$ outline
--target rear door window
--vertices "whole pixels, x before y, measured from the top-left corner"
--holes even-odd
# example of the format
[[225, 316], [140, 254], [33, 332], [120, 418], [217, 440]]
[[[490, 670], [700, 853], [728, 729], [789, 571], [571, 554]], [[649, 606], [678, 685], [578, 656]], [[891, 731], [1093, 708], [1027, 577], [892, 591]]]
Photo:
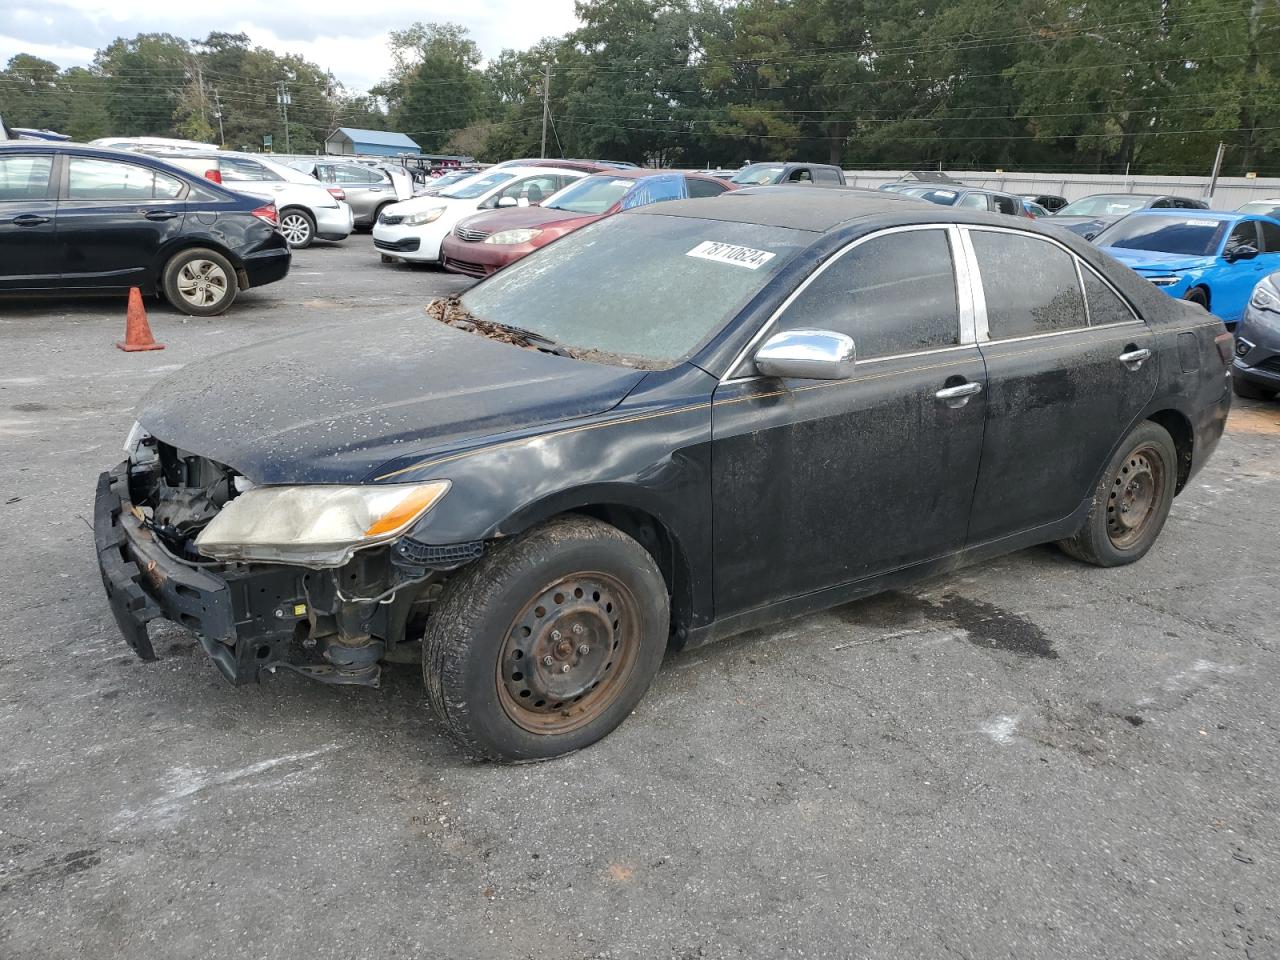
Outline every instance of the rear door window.
[[725, 185], [710, 179], [687, 177], [686, 181], [688, 196], [693, 198], [718, 196], [727, 189]]
[[1017, 215], [1019, 211], [1017, 203], [1010, 197], [995, 195], [991, 197], [997, 211], [1003, 214], [1010, 215]]
[[184, 184], [172, 177], [135, 164], [79, 157], [68, 157], [67, 199], [85, 201], [108, 200], [132, 200], [171, 199], [181, 195]]
[[282, 177], [263, 165], [247, 159], [230, 157], [218, 157], [217, 163], [224, 181], [281, 181]]
[[52, 155], [21, 154], [17, 155], [0, 156], [0, 201], [15, 201], [45, 199], [49, 196], [49, 183], [53, 162]]
[[1264, 221], [1259, 221], [1263, 244], [1263, 251], [1270, 253], [1280, 253], [1280, 225], [1271, 223]]
[[985, 298], [989, 335], [994, 340], [1058, 332], [1088, 326], [1088, 318], [1073, 256], [1049, 241], [1019, 233], [971, 230], [970, 235], [978, 263]]
[[807, 329], [829, 330], [853, 337], [859, 360], [958, 345], [960, 333], [953, 260], [946, 232], [938, 229], [905, 231], [872, 238], [839, 257], [809, 284], [778, 319], [778, 330]]
[[835, 170], [830, 168], [815, 168], [814, 173], [815, 182], [835, 183], [839, 183], [840, 179]]

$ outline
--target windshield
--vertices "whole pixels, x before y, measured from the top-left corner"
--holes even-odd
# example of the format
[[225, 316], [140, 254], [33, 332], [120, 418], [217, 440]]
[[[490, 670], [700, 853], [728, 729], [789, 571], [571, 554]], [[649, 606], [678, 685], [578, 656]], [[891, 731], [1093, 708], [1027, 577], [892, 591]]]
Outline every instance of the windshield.
[[1238, 208], [1238, 212], [1243, 213], [1256, 214], [1276, 218], [1280, 218], [1280, 201], [1272, 200], [1265, 201], [1256, 201], [1247, 203]]
[[563, 189], [543, 204], [544, 207], [582, 214], [602, 214], [619, 201], [639, 182], [635, 179], [621, 178], [606, 175], [599, 177], [588, 177]]
[[648, 368], [669, 367], [690, 354], [761, 290], [791, 257], [814, 239], [810, 232], [749, 224], [669, 216], [627, 214], [600, 220], [520, 260], [468, 291], [461, 300], [463, 308], [482, 320], [526, 330], [561, 345], [582, 358]]
[[1147, 208], [1150, 198], [1125, 195], [1100, 195], [1081, 199], [1069, 204], [1058, 211], [1056, 216], [1123, 216], [1134, 211]]
[[511, 173], [497, 172], [477, 176], [440, 191], [439, 196], [454, 199], [474, 199], [482, 196], [505, 181], [513, 179], [515, 175]]
[[731, 182], [737, 184], [766, 185], [776, 183], [781, 176], [785, 168], [781, 165], [753, 165], [742, 169], [732, 177]]
[[1228, 221], [1190, 217], [1158, 215], [1141, 215], [1126, 218], [1100, 233], [1094, 241], [1097, 245], [1198, 257], [1215, 255], [1230, 224]]

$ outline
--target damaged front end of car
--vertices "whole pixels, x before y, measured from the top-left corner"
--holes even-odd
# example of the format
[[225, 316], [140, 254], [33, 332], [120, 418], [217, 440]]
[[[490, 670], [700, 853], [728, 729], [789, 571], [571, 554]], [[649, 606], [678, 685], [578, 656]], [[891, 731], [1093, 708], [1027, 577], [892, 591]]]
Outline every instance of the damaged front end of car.
[[439, 546], [413, 540], [410, 531], [449, 491], [448, 481], [413, 484], [258, 486], [228, 466], [168, 444], [135, 429], [126, 445], [130, 458], [99, 477], [95, 509], [95, 541], [103, 582], [116, 620], [129, 645], [144, 661], [157, 658], [147, 629], [151, 620], [168, 619], [191, 630], [226, 679], [242, 685], [282, 667], [326, 683], [378, 686], [382, 661], [414, 661], [420, 657], [419, 640], [429, 604], [438, 597], [450, 572], [482, 555], [484, 542]]

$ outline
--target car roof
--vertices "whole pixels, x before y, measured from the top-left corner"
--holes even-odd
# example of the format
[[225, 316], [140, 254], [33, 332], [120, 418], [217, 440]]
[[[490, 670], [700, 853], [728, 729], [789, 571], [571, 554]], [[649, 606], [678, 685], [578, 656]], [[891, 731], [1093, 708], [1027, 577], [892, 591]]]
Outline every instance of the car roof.
[[[881, 191], [856, 188], [773, 185], [735, 190], [712, 198], [701, 198], [648, 205], [628, 212], [639, 215], [670, 215], [789, 228], [823, 233], [850, 221], [882, 214], [900, 213], [933, 216], [932, 211], [938, 211], [942, 222], [953, 222], [944, 216], [950, 209]], [[992, 222], [979, 219], [974, 222]]]
[[1158, 209], [1147, 209], [1135, 211], [1128, 215], [1150, 217], [1171, 216], [1192, 217], [1196, 219], [1213, 219], [1223, 221], [1228, 221], [1261, 217], [1257, 214], [1245, 213], [1237, 211], [1220, 211], [1204, 209], [1172, 208], [1162, 208]]

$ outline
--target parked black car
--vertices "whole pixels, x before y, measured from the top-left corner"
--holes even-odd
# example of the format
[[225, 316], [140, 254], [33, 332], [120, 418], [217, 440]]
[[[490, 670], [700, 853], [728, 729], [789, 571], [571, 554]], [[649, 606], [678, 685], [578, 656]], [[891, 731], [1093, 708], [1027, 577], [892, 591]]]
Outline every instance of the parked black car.
[[1216, 448], [1229, 406], [1230, 335], [1203, 309], [1169, 298], [1083, 241], [1027, 221], [906, 201], [888, 194], [769, 187], [634, 209], [575, 231], [450, 300], [351, 332], [344, 323], [205, 360], [157, 387], [142, 401], [128, 459], [100, 477], [94, 523], [98, 557], [111, 606], [130, 645], [147, 660], [155, 656], [146, 623], [162, 616], [189, 626], [228, 680], [242, 684], [282, 666], [334, 683], [376, 683], [380, 659], [421, 659], [430, 704], [468, 752], [506, 760], [545, 758], [588, 745], [622, 722], [643, 695], [669, 646], [688, 648], [759, 624], [812, 611], [1033, 544], [1057, 540], [1070, 555], [1103, 567], [1134, 562], [1151, 548], [1178, 493]]
[[1234, 390], [1237, 395], [1249, 399], [1273, 399], [1280, 391], [1280, 271], [1265, 277], [1257, 284], [1235, 331], [1235, 357], [1231, 371]]
[[838, 165], [802, 162], [762, 162], [743, 166], [729, 178], [731, 183], [740, 186], [758, 186], [778, 184], [835, 184], [844, 185], [846, 181], [843, 171]]
[[1055, 213], [1067, 205], [1068, 201], [1063, 197], [1057, 195], [1041, 194], [1022, 194], [1022, 198], [1044, 208], [1051, 213]]
[[259, 199], [242, 196], [164, 162], [136, 153], [61, 143], [15, 142], [0, 144], [0, 293], [119, 293], [138, 286], [144, 294], [162, 292], [171, 304], [190, 315], [209, 316], [226, 311], [240, 290], [281, 280], [290, 268], [290, 252], [278, 229], [276, 207]]
[[1090, 196], [1071, 202], [1057, 211], [1049, 222], [1091, 240], [1107, 227], [1134, 211], [1148, 209], [1207, 209], [1207, 203], [1196, 199], [1167, 195], [1113, 194], [1100, 194]]

